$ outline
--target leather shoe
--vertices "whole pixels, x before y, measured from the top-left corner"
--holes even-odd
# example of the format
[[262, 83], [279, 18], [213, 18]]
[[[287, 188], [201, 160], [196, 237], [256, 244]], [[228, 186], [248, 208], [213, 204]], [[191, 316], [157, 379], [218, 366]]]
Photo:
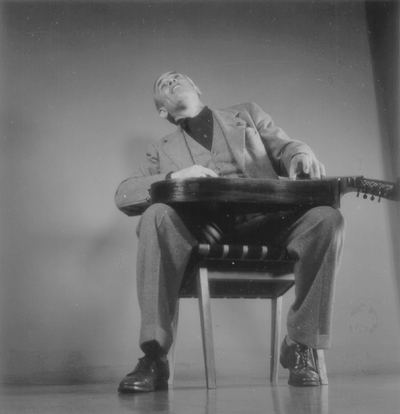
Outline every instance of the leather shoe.
[[126, 376], [119, 384], [118, 391], [120, 393], [136, 393], [149, 392], [168, 388], [168, 381], [170, 373], [169, 370], [169, 365], [168, 361], [164, 362], [157, 358], [152, 358], [148, 356], [145, 356], [139, 359], [139, 362], [133, 371]]
[[285, 338], [281, 346], [280, 357], [280, 362], [283, 367], [289, 369], [289, 379], [288, 384], [294, 386], [301, 387], [320, 386], [320, 379], [314, 364], [311, 354], [311, 348], [299, 343], [288, 345]]

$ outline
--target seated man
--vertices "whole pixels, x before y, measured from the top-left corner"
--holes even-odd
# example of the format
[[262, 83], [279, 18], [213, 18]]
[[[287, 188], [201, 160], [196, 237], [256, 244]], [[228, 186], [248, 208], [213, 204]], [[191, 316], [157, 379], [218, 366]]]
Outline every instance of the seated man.
[[[290, 256], [295, 259], [295, 298], [287, 317], [287, 334], [281, 346], [281, 364], [289, 370], [289, 384], [295, 386], [319, 386], [319, 377], [312, 361], [310, 349], [329, 349], [331, 342], [331, 325], [334, 291], [334, 281], [340, 260], [344, 231], [344, 221], [339, 211], [332, 207], [301, 208], [294, 211], [270, 214], [246, 214], [237, 215], [226, 212], [213, 213], [201, 211], [190, 212], [159, 203], [149, 206], [138, 222], [137, 289], [141, 315], [140, 346], [144, 354], [134, 370], [120, 382], [118, 391], [122, 393], [148, 392], [166, 387], [169, 374], [167, 355], [172, 343], [171, 325], [185, 269], [193, 247], [201, 241], [234, 243], [236, 239], [248, 244], [273, 243], [287, 249]], [[325, 175], [325, 169], [308, 146], [299, 141], [291, 140], [260, 107], [253, 103], [240, 104], [224, 110], [211, 110], [201, 102], [201, 90], [187, 76], [174, 72], [166, 72], [157, 79], [154, 86], [154, 96], [156, 107], [161, 117], [178, 125], [178, 129], [148, 149], [146, 162], [129, 178], [121, 183], [116, 193], [116, 203], [119, 209], [129, 215], [140, 205], [149, 202], [149, 188], [155, 181], [193, 177], [274, 178], [285, 176], [293, 179], [302, 174], [318, 179]]]

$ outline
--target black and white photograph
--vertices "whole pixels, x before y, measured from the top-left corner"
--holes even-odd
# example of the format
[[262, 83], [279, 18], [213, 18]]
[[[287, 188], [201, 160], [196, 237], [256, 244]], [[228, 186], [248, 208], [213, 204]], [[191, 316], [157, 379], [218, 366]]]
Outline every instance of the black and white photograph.
[[166, 413], [175, 414], [357, 414], [398, 413], [400, 409], [400, 1], [391, 0], [0, 0], [0, 414]]

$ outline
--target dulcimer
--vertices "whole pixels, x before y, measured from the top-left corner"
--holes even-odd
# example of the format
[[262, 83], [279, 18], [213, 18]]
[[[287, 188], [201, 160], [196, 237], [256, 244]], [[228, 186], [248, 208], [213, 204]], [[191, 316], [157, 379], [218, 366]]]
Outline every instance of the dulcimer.
[[375, 199], [379, 202], [383, 199], [400, 201], [400, 179], [395, 182], [389, 182], [371, 179], [367, 179], [362, 176], [353, 176], [351, 177], [325, 177], [321, 179], [299, 179], [293, 180], [285, 178], [279, 179], [222, 178], [201, 178], [173, 179], [156, 182], [151, 185], [150, 192], [151, 203], [163, 203], [172, 205], [179, 204], [202, 204], [206, 207], [212, 205], [231, 205], [251, 209], [252, 206], [257, 207], [264, 205], [272, 209], [280, 209], [329, 205], [339, 209], [341, 198], [345, 193], [355, 192], [365, 198]]

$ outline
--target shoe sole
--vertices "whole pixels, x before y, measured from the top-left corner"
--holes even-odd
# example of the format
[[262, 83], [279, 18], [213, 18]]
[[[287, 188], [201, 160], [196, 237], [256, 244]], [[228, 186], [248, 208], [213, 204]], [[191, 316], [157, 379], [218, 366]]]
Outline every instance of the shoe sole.
[[167, 382], [162, 382], [155, 384], [154, 389], [144, 388], [139, 387], [135, 386], [130, 387], [126, 385], [124, 386], [119, 386], [117, 392], [123, 394], [127, 394], [142, 393], [158, 391], [163, 390], [167, 390], [168, 388], [168, 382], [166, 381]]
[[288, 381], [288, 385], [295, 387], [313, 387], [320, 386], [320, 382], [311, 382], [299, 384]]

